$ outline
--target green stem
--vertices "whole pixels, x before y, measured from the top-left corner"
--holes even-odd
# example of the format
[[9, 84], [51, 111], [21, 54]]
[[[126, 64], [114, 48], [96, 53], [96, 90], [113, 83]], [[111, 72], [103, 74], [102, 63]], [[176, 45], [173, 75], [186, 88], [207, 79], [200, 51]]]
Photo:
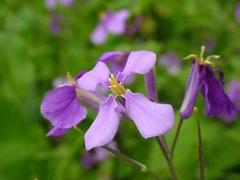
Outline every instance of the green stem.
[[[106, 146], [102, 146], [104, 147], [100, 147], [107, 151], [111, 154], [120, 159], [125, 160], [123, 161], [127, 162], [137, 168], [141, 170], [141, 172], [147, 173], [147, 174], [151, 175], [154, 179], [158, 180], [162, 179], [152, 171], [144, 164], [138, 161], [123, 154], [116, 150], [110, 148]], [[84, 135], [84, 133], [81, 129], [76, 126], [73, 128], [80, 133], [82, 135]]]
[[202, 139], [201, 130], [200, 123], [198, 115], [198, 111], [196, 107], [195, 113], [196, 111], [195, 115], [196, 114], [197, 127], [198, 135], [198, 147], [199, 159], [200, 175], [200, 180], [205, 180], [205, 170], [204, 155], [204, 149]]
[[162, 151], [167, 162], [168, 166], [169, 169], [173, 180], [177, 180], [178, 178], [177, 179], [177, 174], [174, 166], [172, 162], [171, 155], [170, 151], [169, 151], [167, 143], [164, 136], [160, 136], [156, 138], [157, 141]]
[[171, 149], [171, 157], [173, 160], [174, 152], [176, 145], [180, 132], [183, 122], [183, 121], [181, 118], [180, 120], [177, 127], [176, 133], [174, 137], [173, 143]]
[[123, 154], [116, 150], [110, 148], [106, 146], [103, 146], [102, 148], [107, 151], [111, 154], [120, 159], [125, 161], [126, 162], [127, 162], [137, 168], [141, 170], [141, 171], [150, 175], [155, 179], [160, 180], [160, 177], [153, 172], [144, 164]]

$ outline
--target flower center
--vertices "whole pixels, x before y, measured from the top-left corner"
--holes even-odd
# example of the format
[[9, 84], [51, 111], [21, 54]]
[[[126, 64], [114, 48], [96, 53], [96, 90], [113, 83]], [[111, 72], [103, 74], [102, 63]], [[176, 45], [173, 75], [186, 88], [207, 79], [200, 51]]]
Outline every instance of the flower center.
[[202, 45], [201, 50], [199, 55], [193, 54], [187, 55], [189, 56], [182, 58], [185, 60], [191, 59], [195, 59], [200, 65], [215, 65], [215, 61], [219, 59], [221, 57], [218, 55], [212, 55], [208, 56], [205, 58], [203, 57], [205, 50], [205, 46], [203, 46]]
[[114, 75], [112, 73], [109, 78], [108, 78], [110, 86], [109, 87], [112, 93], [116, 96], [120, 96], [125, 93], [126, 90], [125, 89], [123, 85], [122, 84], [122, 83], [117, 82], [117, 81]]

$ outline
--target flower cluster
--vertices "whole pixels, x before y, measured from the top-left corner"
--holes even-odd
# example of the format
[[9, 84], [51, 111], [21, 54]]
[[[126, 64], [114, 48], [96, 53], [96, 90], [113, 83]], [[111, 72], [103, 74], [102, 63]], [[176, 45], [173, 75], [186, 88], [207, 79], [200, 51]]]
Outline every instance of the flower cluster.
[[[148, 98], [140, 93], [135, 93], [126, 87], [133, 79], [136, 74], [144, 75], [147, 82], [147, 88], [149, 92], [157, 92], [153, 88], [155, 79], [152, 74], [156, 61], [156, 54], [150, 51], [140, 51], [124, 52], [120, 51], [106, 52], [98, 59], [95, 66], [92, 70], [80, 72], [74, 79], [70, 74], [67, 75], [68, 83], [64, 80], [62, 85], [59, 85], [45, 96], [41, 105], [41, 112], [45, 118], [49, 120], [53, 127], [48, 133], [48, 136], [58, 136], [62, 135], [68, 130], [78, 125], [87, 115], [87, 108], [91, 108], [97, 111], [96, 117], [92, 124], [84, 135], [86, 151], [94, 148], [104, 146], [113, 141], [118, 129], [119, 124], [121, 119], [126, 118], [130, 119], [135, 125], [142, 137], [146, 139], [148, 138], [157, 137], [166, 133], [174, 126], [174, 111], [170, 104], [155, 103], [154, 93], [148, 93]], [[199, 55], [191, 55], [186, 58], [193, 58], [192, 69], [187, 85], [185, 96], [180, 111], [180, 115], [182, 119], [186, 119], [190, 117], [193, 111], [196, 99], [200, 89], [203, 94], [206, 106], [206, 116], [212, 116], [221, 117], [227, 122], [232, 121], [235, 117], [237, 113], [236, 107], [230, 99], [223, 89], [223, 73], [220, 71], [220, 79], [215, 78], [215, 70], [211, 66], [219, 57], [215, 55], [203, 59], [204, 47]], [[230, 93], [232, 98], [236, 94], [235, 90]]]
[[[93, 69], [86, 71], [82, 71], [74, 78], [68, 73], [66, 79], [62, 78], [56, 80], [54, 83], [55, 88], [46, 94], [41, 105], [41, 112], [44, 117], [49, 120], [53, 127], [47, 134], [49, 136], [61, 136], [71, 128], [75, 128], [79, 130], [77, 126], [81, 121], [87, 117], [87, 109], [92, 108], [96, 113], [96, 117], [84, 135], [85, 150], [82, 159], [83, 166], [87, 169], [95, 166], [100, 162], [107, 158], [107, 151], [125, 159], [145, 172], [146, 166], [121, 154], [117, 148], [114, 140], [121, 120], [125, 118], [130, 120], [134, 124], [141, 136], [145, 139], [156, 137], [157, 140], [164, 153], [172, 155], [183, 120], [189, 118], [195, 109], [195, 104], [200, 90], [204, 98], [206, 109], [206, 116], [213, 116], [222, 118], [226, 122], [231, 122], [236, 116], [239, 109], [239, 101], [240, 84], [237, 80], [230, 83], [229, 87], [228, 96], [224, 91], [224, 77], [223, 72], [218, 69], [214, 68], [215, 62], [220, 56], [214, 55], [203, 58], [205, 47], [203, 46], [199, 55], [192, 54], [184, 59], [193, 59], [192, 64], [192, 70], [188, 80], [184, 98], [180, 110], [180, 116], [181, 118], [174, 141], [171, 152], [170, 152], [163, 136], [173, 128], [175, 120], [173, 107], [169, 104], [158, 103], [156, 83], [155, 68], [157, 58], [155, 53], [147, 50], [127, 52], [119, 51], [114, 51], [106, 52], [97, 60]], [[179, 72], [181, 65], [176, 55], [172, 54], [167, 54], [161, 57], [161, 64], [168, 68], [171, 73]], [[145, 79], [147, 97], [140, 93], [135, 93], [130, 90], [129, 86], [134, 79], [136, 75], [143, 75]], [[178, 179], [172, 164], [171, 157], [166, 156], [171, 172], [173, 179]], [[200, 125], [198, 120], [199, 145], [201, 144]], [[215, 77], [217, 72], [220, 78]]]

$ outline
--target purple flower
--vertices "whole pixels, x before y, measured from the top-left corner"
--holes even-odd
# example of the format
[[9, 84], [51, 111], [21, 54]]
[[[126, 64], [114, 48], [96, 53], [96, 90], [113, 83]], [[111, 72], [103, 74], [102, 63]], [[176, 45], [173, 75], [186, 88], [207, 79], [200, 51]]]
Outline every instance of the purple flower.
[[187, 85], [184, 99], [180, 109], [180, 115], [182, 119], [186, 119], [190, 117], [193, 111], [194, 107], [200, 89], [204, 98], [206, 109], [206, 116], [214, 116], [222, 118], [227, 122], [232, 121], [236, 116], [236, 108], [224, 91], [222, 80], [215, 77], [214, 72], [210, 65], [214, 62], [211, 61], [218, 59], [219, 57], [215, 55], [207, 57], [206, 59], [203, 59], [204, 46], [202, 49], [200, 56], [195, 55], [191, 55], [187, 58], [194, 58], [192, 66], [192, 71], [189, 78]]
[[168, 71], [172, 74], [176, 74], [181, 70], [182, 66], [180, 59], [175, 53], [167, 53], [163, 55], [160, 58], [160, 64], [166, 67]]
[[240, 22], [240, 3], [238, 3], [236, 7], [235, 14], [236, 19], [239, 24]]
[[240, 111], [240, 81], [238, 81], [234, 80], [236, 81], [232, 81], [229, 83], [228, 90], [228, 95], [229, 97], [235, 105], [237, 108], [239, 113]]
[[132, 93], [129, 89], [125, 89], [124, 84], [126, 80], [130, 75], [137, 74], [145, 74], [149, 72], [155, 64], [156, 60], [156, 55], [149, 51], [134, 51], [129, 54], [126, 64], [123, 70], [118, 72], [117, 74], [111, 74], [106, 64], [102, 62], [98, 62], [92, 70], [84, 74], [78, 81], [79, 86], [84, 89], [90, 91], [96, 91], [97, 87], [101, 86], [111, 91], [111, 93], [106, 100], [100, 103], [99, 111], [96, 118], [91, 126], [85, 134], [85, 146], [87, 150], [89, 150], [95, 147], [103, 146], [112, 141], [117, 131], [122, 111], [133, 121], [140, 133], [144, 138], [148, 138], [158, 136], [166, 133], [172, 128], [174, 121], [174, 115], [172, 106], [168, 104], [160, 104], [152, 102], [143, 95], [138, 93]]
[[73, 4], [74, 0], [46, 0], [46, 5], [48, 9], [54, 9], [56, 7], [57, 3], [61, 3], [60, 4], [65, 6], [69, 6]]
[[61, 16], [59, 15], [54, 15], [51, 17], [50, 24], [50, 28], [54, 35], [55, 33], [55, 35], [59, 34], [60, 30], [60, 24]]
[[92, 33], [90, 38], [91, 42], [98, 45], [104, 43], [109, 33], [114, 34], [121, 34], [125, 33], [126, 29], [127, 21], [128, 16], [129, 18], [129, 14], [128, 10], [122, 10], [117, 12], [109, 11], [102, 15], [99, 23], [93, 33]]
[[77, 87], [77, 84], [73, 82], [72, 85], [65, 85], [57, 88], [48, 92], [46, 96], [44, 98], [41, 105], [41, 112], [44, 117], [44, 118], [48, 119], [53, 126], [53, 128], [49, 131], [47, 135], [50, 136], [60, 136], [64, 134], [67, 130], [75, 126], [79, 123], [85, 118], [87, 113], [86, 108], [82, 106], [78, 100], [76, 91]]

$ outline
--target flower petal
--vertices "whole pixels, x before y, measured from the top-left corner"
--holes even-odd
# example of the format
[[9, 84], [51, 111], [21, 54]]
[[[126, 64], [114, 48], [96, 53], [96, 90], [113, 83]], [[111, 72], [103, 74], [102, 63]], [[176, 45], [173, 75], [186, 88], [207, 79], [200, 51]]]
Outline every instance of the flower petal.
[[105, 23], [104, 22], [100, 22], [97, 26], [96, 28], [91, 35], [90, 39], [92, 43], [97, 44], [95, 45], [99, 45], [105, 42], [107, 37], [107, 33], [104, 26]]
[[129, 16], [130, 15], [128, 10], [122, 10], [118, 12], [109, 12], [107, 15], [106, 26], [106, 30], [111, 33], [116, 34], [122, 34], [126, 31], [127, 19]]
[[152, 69], [156, 62], [156, 54], [150, 51], [134, 51], [130, 53], [125, 67], [121, 73], [119, 75], [118, 80], [122, 82], [123, 81], [129, 76], [136, 73], [141, 74], [145, 74], [147, 73]]
[[75, 90], [75, 87], [71, 86], [64, 86], [55, 89], [51, 91], [45, 96], [41, 105], [41, 112], [45, 118], [49, 120], [53, 126], [54, 126], [61, 129], [66, 129], [71, 128], [76, 125], [82, 120], [86, 117], [86, 109], [80, 105], [77, 98]]
[[141, 135], [145, 138], [155, 137], [164, 134], [170, 130], [173, 126], [174, 122], [174, 114], [172, 106], [168, 104], [163, 104], [155, 103], [147, 99], [144, 95], [132, 93], [128, 90], [124, 95], [126, 102], [125, 104], [127, 113], [129, 117], [133, 120], [139, 131]]
[[232, 102], [234, 103], [238, 110], [239, 113], [240, 111], [240, 81], [233, 80], [235, 81], [231, 81], [228, 86], [229, 86], [228, 91], [228, 95]]
[[237, 110], [235, 106], [231, 101], [224, 91], [223, 87], [221, 82], [216, 79], [213, 72], [210, 68], [211, 67], [205, 66], [206, 73], [202, 88], [202, 92], [204, 97], [206, 109], [206, 115], [209, 116], [215, 116], [223, 118], [226, 122], [227, 122], [233, 121], [237, 114]]
[[48, 132], [47, 136], [61, 136], [66, 132], [70, 129], [69, 128], [65, 128], [67, 129], [63, 128], [54, 127]]
[[93, 91], [94, 91], [97, 89], [98, 85], [101, 85], [107, 88], [108, 88], [108, 78], [110, 74], [110, 72], [106, 64], [102, 62], [98, 62], [94, 68], [91, 71], [87, 72], [80, 77], [77, 81], [80, 87], [86, 90]]
[[115, 61], [116, 57], [117, 58], [125, 55], [126, 53], [122, 51], [108, 51], [110, 52], [105, 52], [99, 59], [98, 61], [103, 61], [101, 62], [107, 63], [111, 61]]
[[118, 105], [114, 97], [115, 96], [109, 96], [106, 101], [101, 104], [100, 105], [99, 111], [97, 116], [93, 123], [86, 133], [84, 139], [85, 137], [85, 144], [86, 150], [89, 150], [95, 147], [103, 146], [107, 144], [112, 141], [117, 131], [119, 122], [120, 116], [115, 109], [119, 106]]
[[185, 91], [185, 95], [180, 109], [180, 115], [182, 119], [186, 119], [190, 117], [194, 109], [195, 102], [197, 98], [198, 93], [200, 89], [204, 75], [203, 66], [200, 66], [197, 62], [193, 62], [192, 66], [192, 70], [188, 80], [187, 86]]

